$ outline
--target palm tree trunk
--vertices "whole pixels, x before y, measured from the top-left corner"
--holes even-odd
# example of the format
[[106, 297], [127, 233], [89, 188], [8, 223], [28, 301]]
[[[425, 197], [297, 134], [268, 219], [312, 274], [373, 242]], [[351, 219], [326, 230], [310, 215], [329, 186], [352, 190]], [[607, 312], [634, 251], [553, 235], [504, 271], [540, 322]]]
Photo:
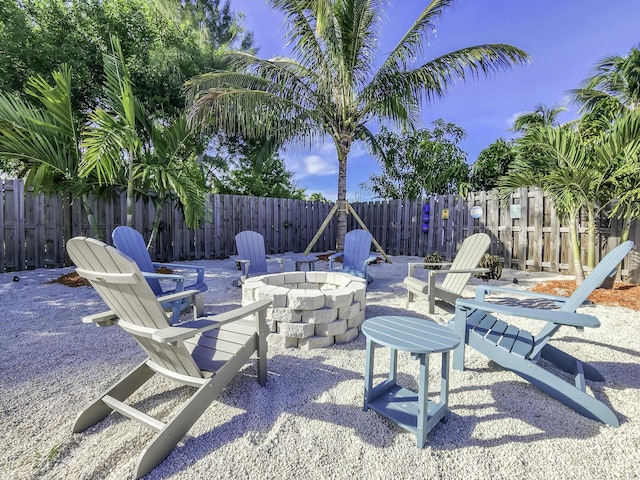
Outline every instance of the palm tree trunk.
[[595, 268], [596, 264], [595, 258], [596, 240], [596, 227], [595, 210], [592, 206], [588, 206], [587, 240], [587, 266], [591, 269]]
[[154, 203], [154, 207], [155, 213], [154, 218], [151, 235], [147, 244], [147, 250], [149, 250], [152, 244], [156, 237], [158, 232], [162, 214], [162, 202]]
[[347, 184], [346, 180], [347, 176], [347, 163], [348, 153], [342, 150], [341, 146], [339, 146], [338, 151], [339, 168], [338, 177], [338, 184], [337, 201], [339, 205], [337, 212], [337, 230], [336, 249], [339, 251], [343, 249], [344, 245], [344, 240], [347, 230], [347, 205], [346, 201], [347, 189]]
[[126, 225], [133, 228], [133, 219], [134, 197], [133, 170], [131, 163], [130, 165], [128, 175], [126, 201]]
[[574, 272], [577, 286], [584, 282], [585, 276], [581, 258], [580, 246], [578, 240], [577, 215], [572, 213], [569, 217], [569, 225], [570, 239], [572, 248], [574, 268]]
[[91, 235], [93, 238], [101, 240], [100, 236], [101, 237], [98, 225], [87, 195], [82, 195], [82, 202], [83, 208], [87, 216], [88, 222], [90, 227]]

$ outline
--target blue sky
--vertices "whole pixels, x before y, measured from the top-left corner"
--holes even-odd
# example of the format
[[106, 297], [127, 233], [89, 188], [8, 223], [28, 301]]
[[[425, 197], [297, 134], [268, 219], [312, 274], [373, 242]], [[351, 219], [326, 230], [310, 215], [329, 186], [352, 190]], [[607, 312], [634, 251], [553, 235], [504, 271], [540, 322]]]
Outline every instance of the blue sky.
[[[517, 114], [533, 110], [537, 104], [568, 106], [569, 110], [560, 116], [561, 123], [577, 117], [576, 108], [567, 103], [566, 94], [590, 74], [594, 65], [604, 57], [613, 54], [626, 55], [631, 47], [640, 44], [640, 0], [540, 0], [535, 2], [520, 0], [459, 0], [452, 9], [448, 9], [436, 24], [436, 33], [424, 51], [424, 62], [463, 47], [487, 43], [508, 43], [524, 50], [531, 56], [531, 64], [496, 73], [492, 78], [471, 79], [453, 86], [446, 96], [425, 106], [422, 113], [423, 127], [429, 128], [432, 121], [441, 118], [461, 126], [468, 134], [460, 147], [468, 154], [467, 161], [473, 163], [480, 152], [500, 137], [514, 138], [509, 128]], [[337, 159], [333, 144], [328, 142], [308, 151], [283, 153], [288, 169], [294, 172], [297, 184], [306, 189], [307, 193], [320, 192], [330, 200], [336, 200], [337, 182]], [[254, 32], [254, 42], [262, 58], [290, 54], [285, 46], [283, 16], [269, 7], [266, 0], [231, 0], [232, 11], [245, 13], [245, 28]], [[380, 53], [389, 52], [427, 4], [427, 0], [390, 0], [380, 31]], [[347, 178], [349, 200], [368, 200], [371, 196], [359, 186], [379, 170], [378, 163], [368, 155], [363, 145], [356, 143], [349, 158]]]

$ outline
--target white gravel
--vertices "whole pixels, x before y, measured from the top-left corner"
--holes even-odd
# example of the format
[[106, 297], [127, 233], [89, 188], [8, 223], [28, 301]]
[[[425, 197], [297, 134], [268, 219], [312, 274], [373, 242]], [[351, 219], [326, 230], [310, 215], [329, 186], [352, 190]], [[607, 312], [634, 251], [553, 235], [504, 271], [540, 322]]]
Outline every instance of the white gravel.
[[[616, 429], [585, 418], [473, 351], [467, 353], [468, 370], [450, 373], [450, 420], [431, 431], [425, 449], [416, 448], [415, 437], [371, 411], [363, 412], [364, 335], [347, 344], [309, 351], [287, 349], [274, 337], [269, 342], [269, 383], [262, 389], [255, 380], [255, 364], [248, 364], [200, 418], [177, 448], [147, 479], [381, 479], [385, 478], [496, 479], [624, 479], [640, 477], [640, 376], [638, 335], [640, 312], [618, 307], [584, 306], [581, 310], [598, 316], [603, 326], [583, 332], [565, 328], [556, 335], [555, 345], [595, 365], [607, 377], [605, 383], [588, 386], [616, 412], [622, 424]], [[105, 308], [91, 287], [72, 288], [46, 282], [68, 272], [70, 268], [0, 274], [0, 298], [2, 305], [0, 348], [0, 479], [130, 479], [139, 453], [154, 433], [116, 413], [83, 433], [71, 434], [72, 421], [81, 409], [145, 357], [134, 341], [117, 327], [97, 328], [80, 322], [82, 316]], [[366, 318], [386, 314], [426, 316], [426, 301], [408, 304], [402, 282], [408, 261], [421, 261], [415, 257], [390, 257], [393, 263], [370, 266], [375, 281], [368, 287]], [[231, 285], [239, 273], [231, 260], [197, 262], [206, 267], [209, 290], [205, 295], [206, 309], [214, 314], [240, 305], [241, 290]], [[155, 378], [134, 401], [154, 415], [164, 417], [192, 390]], [[409, 388], [416, 388], [417, 364], [409, 355], [400, 355], [399, 380]], [[506, 270], [498, 283], [511, 284], [515, 275], [520, 289], [551, 275]], [[385, 353], [376, 356], [375, 373], [379, 381], [386, 375], [388, 358]], [[443, 324], [451, 317], [452, 308], [441, 305], [433, 319]], [[430, 377], [437, 382], [439, 363], [433, 355]], [[286, 268], [293, 271], [293, 261], [284, 255]], [[326, 269], [326, 263], [318, 262], [318, 269]]]

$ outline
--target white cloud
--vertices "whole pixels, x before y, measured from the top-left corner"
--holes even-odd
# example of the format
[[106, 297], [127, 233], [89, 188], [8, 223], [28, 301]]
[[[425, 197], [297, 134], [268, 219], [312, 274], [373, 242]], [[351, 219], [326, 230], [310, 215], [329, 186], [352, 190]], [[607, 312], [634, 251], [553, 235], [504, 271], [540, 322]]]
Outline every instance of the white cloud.
[[509, 129], [514, 126], [515, 121], [523, 114], [528, 112], [517, 112], [513, 114], [507, 120], [506, 125]]
[[304, 163], [306, 175], [332, 175], [336, 174], [338, 170], [337, 161], [328, 161], [324, 159], [318, 155], [310, 155], [303, 158]]

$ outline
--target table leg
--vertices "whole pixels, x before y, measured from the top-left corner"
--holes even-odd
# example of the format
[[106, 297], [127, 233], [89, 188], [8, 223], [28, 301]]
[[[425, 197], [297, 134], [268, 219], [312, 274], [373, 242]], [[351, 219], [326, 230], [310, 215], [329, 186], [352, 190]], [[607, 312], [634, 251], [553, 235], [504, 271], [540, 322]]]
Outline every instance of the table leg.
[[442, 361], [441, 380], [440, 403], [444, 406], [445, 412], [443, 418], [440, 420], [445, 424], [449, 417], [448, 400], [449, 378], [449, 357], [450, 351], [442, 352]]
[[389, 377], [389, 382], [396, 383], [397, 377], [397, 358], [398, 352], [396, 349], [390, 348], [390, 369], [388, 379]]
[[420, 361], [419, 374], [418, 411], [417, 418], [417, 429], [416, 436], [418, 448], [423, 448], [426, 442], [427, 433], [428, 409], [428, 384], [429, 362], [429, 356], [425, 354], [420, 354], [419, 357]]
[[365, 382], [364, 391], [364, 401], [363, 410], [368, 412], [368, 404], [370, 399], [371, 391], [373, 387], [373, 377], [374, 355], [375, 350], [373, 342], [367, 338], [366, 343], [366, 348], [365, 373], [364, 384]]

